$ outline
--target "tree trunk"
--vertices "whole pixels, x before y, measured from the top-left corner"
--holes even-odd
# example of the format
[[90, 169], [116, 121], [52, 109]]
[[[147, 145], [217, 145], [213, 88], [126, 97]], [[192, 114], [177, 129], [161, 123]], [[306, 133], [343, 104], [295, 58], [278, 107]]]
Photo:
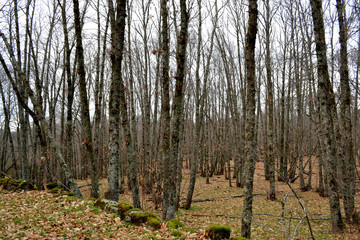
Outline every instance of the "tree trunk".
[[76, 46], [77, 56], [77, 72], [79, 79], [80, 96], [81, 106], [81, 112], [82, 124], [84, 128], [85, 134], [85, 139], [83, 139], [82, 144], [85, 146], [87, 155], [87, 160], [90, 161], [91, 167], [91, 179], [92, 183], [91, 194], [92, 197], [97, 198], [100, 196], [98, 180], [97, 171], [94, 155], [92, 133], [91, 128], [89, 108], [89, 104], [87, 94], [86, 74], [85, 69], [84, 56], [84, 52], [82, 44], [82, 26], [80, 16], [79, 4], [79, 0], [73, 0], [73, 4], [75, 27]]
[[325, 165], [325, 170], [327, 177], [327, 182], [329, 193], [329, 203], [332, 222], [332, 232], [343, 232], [344, 225], [341, 216], [339, 199], [337, 194], [338, 192], [338, 184], [336, 176], [337, 165], [337, 161], [334, 124], [336, 115], [336, 109], [335, 98], [329, 76], [326, 53], [325, 33], [324, 22], [322, 12], [322, 0], [310, 0], [312, 11], [312, 15], [314, 27], [316, 48], [318, 63], [317, 65], [318, 69], [318, 91], [320, 103], [321, 128], [323, 132], [324, 139], [321, 140], [325, 151], [325, 157], [324, 161]]
[[244, 188], [244, 196], [241, 229], [241, 236], [247, 238], [251, 238], [252, 207], [253, 199], [253, 180], [257, 155], [257, 151], [255, 130], [256, 126], [255, 127], [256, 89], [255, 66], [255, 48], [257, 29], [257, 15], [258, 13], [256, 0], [249, 0], [249, 10], [248, 29], [246, 35], [245, 64], [247, 89], [247, 99], [246, 103], [247, 107], [245, 132], [246, 132], [245, 154], [246, 158], [245, 167], [246, 174], [245, 175], [246, 178]]
[[345, 217], [347, 222], [351, 222], [351, 221], [359, 223], [360, 219], [354, 205], [355, 185], [356, 181], [355, 172], [356, 166], [353, 151], [352, 126], [351, 119], [351, 93], [349, 76], [347, 50], [347, 33], [345, 5], [343, 0], [338, 0], [336, 5], [338, 14], [340, 41], [340, 86], [341, 90], [340, 101], [340, 115], [342, 124], [341, 133], [341, 140], [339, 148], [342, 149], [342, 155], [343, 169], [341, 169], [343, 178], [342, 180], [343, 188], [342, 186]]
[[163, 150], [162, 164], [163, 168], [163, 188], [162, 219], [167, 221], [167, 213], [170, 202], [170, 193], [169, 195], [170, 187], [171, 169], [168, 167], [171, 161], [170, 152], [170, 123], [171, 119], [170, 114], [170, 90], [169, 67], [169, 47], [168, 24], [168, 17], [167, 0], [161, 0], [161, 8], [160, 12], [162, 20], [161, 34], [162, 40], [161, 52], [162, 56], [162, 65], [161, 69], [162, 77], [162, 104], [161, 111], [163, 134], [162, 140]]
[[274, 121], [274, 112], [273, 108], [274, 108], [273, 86], [272, 79], [271, 65], [270, 44], [270, 28], [271, 24], [270, 19], [270, 1], [268, 0], [266, 2], [266, 13], [265, 34], [266, 54], [265, 58], [266, 70], [267, 84], [268, 106], [268, 131], [267, 129], [268, 136], [264, 136], [268, 138], [267, 147], [267, 151], [266, 155], [267, 157], [268, 171], [270, 183], [269, 194], [269, 199], [273, 201], [276, 200], [275, 185], [275, 167], [274, 144], [274, 135], [273, 131]]

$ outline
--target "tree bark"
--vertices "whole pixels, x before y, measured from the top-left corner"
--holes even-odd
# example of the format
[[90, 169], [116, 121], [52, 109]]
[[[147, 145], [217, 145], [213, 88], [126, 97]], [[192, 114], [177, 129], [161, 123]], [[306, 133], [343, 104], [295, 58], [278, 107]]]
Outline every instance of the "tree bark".
[[265, 39], [266, 51], [265, 61], [266, 67], [267, 86], [268, 102], [268, 131], [267, 129], [268, 136], [264, 136], [268, 138], [267, 149], [267, 154], [268, 160], [266, 164], [268, 164], [270, 185], [269, 192], [269, 199], [273, 201], [276, 200], [275, 185], [275, 167], [274, 144], [274, 135], [273, 131], [274, 123], [274, 103], [273, 90], [272, 75], [271, 66], [270, 43], [270, 28], [271, 24], [270, 13], [270, 2], [271, 1], [267, 0], [265, 4], [266, 4], [266, 14], [265, 31], [265, 35], [266, 41]]
[[251, 238], [252, 207], [253, 199], [253, 180], [255, 169], [255, 165], [257, 157], [257, 151], [255, 129], [255, 118], [256, 98], [255, 100], [256, 90], [255, 65], [255, 49], [257, 29], [257, 17], [258, 13], [256, 0], [249, 0], [249, 12], [248, 27], [246, 35], [245, 61], [247, 92], [247, 99], [246, 103], [247, 107], [245, 132], [246, 136], [245, 151], [246, 160], [245, 164], [246, 178], [244, 188], [244, 196], [241, 226], [241, 236], [247, 238]]
[[316, 49], [318, 62], [317, 66], [318, 70], [318, 91], [320, 103], [320, 113], [321, 129], [323, 136], [322, 142], [325, 152], [325, 159], [324, 159], [327, 182], [329, 193], [329, 203], [332, 222], [332, 232], [343, 232], [344, 225], [341, 216], [339, 199], [337, 194], [338, 192], [338, 184], [336, 175], [337, 169], [337, 157], [335, 139], [335, 128], [334, 123], [336, 115], [336, 109], [335, 98], [329, 76], [326, 52], [325, 31], [322, 9], [322, 0], [310, 0], [311, 5], [315, 36]]
[[163, 130], [163, 135], [162, 139], [163, 151], [162, 161], [163, 169], [163, 192], [162, 219], [166, 221], [167, 215], [167, 211], [169, 204], [169, 196], [171, 171], [169, 167], [170, 161], [170, 123], [171, 119], [170, 114], [170, 94], [169, 63], [169, 47], [168, 24], [168, 17], [167, 0], [161, 0], [161, 8], [160, 12], [162, 21], [161, 31], [162, 43], [161, 50], [162, 58], [161, 69], [162, 91], [161, 113]]
[[347, 44], [347, 33], [345, 4], [343, 0], [337, 0], [336, 4], [338, 15], [340, 42], [340, 86], [341, 90], [340, 99], [340, 105], [341, 129], [342, 131], [340, 145], [339, 147], [342, 151], [342, 155], [343, 169], [341, 169], [343, 178], [342, 181], [343, 186], [342, 186], [345, 215], [346, 221], [349, 222], [353, 221], [359, 223], [360, 219], [354, 204], [355, 187], [356, 179], [355, 172], [356, 166], [354, 157], [352, 133], [351, 112], [351, 93], [348, 67]]
[[75, 26], [75, 31], [77, 58], [77, 74], [79, 78], [80, 97], [81, 105], [81, 114], [82, 124], [84, 128], [85, 134], [85, 138], [82, 142], [86, 149], [87, 158], [91, 165], [91, 178], [92, 184], [91, 193], [91, 197], [98, 198], [100, 195], [96, 164], [94, 156], [93, 145], [92, 133], [90, 120], [89, 105], [87, 94], [86, 74], [85, 70], [84, 53], [82, 42], [82, 26], [80, 16], [79, 4], [79, 0], [73, 0], [73, 6]]

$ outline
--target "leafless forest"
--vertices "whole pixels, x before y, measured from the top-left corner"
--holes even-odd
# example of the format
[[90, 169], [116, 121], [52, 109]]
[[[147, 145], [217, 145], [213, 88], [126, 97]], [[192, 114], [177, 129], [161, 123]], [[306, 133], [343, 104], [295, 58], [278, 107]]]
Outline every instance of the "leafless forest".
[[[360, 224], [359, 203], [356, 199], [359, 191], [360, 139], [359, 103], [360, 41], [360, 5], [358, 0], [214, 0], [208, 1], [194, 0], [5, 0], [0, 2], [0, 177], [29, 180], [42, 190], [47, 183], [56, 181], [79, 197], [84, 197], [77, 183], [87, 178], [91, 183], [91, 196], [119, 201], [126, 190], [131, 189], [133, 207], [142, 208], [141, 194], [151, 194], [161, 208], [163, 220], [171, 220], [179, 207], [190, 209], [198, 178], [205, 178], [208, 184], [215, 175], [225, 177], [231, 187], [242, 189], [241, 236], [251, 238], [251, 230], [255, 164], [263, 162], [269, 202], [277, 200], [277, 184], [298, 182], [299, 188], [293, 191], [316, 191], [320, 196], [328, 198], [332, 232], [341, 233], [346, 223]], [[181, 189], [184, 170], [190, 176], [186, 189]], [[106, 193], [99, 190], [99, 180], [107, 178]], [[180, 192], [186, 192], [184, 200], [180, 199]]]

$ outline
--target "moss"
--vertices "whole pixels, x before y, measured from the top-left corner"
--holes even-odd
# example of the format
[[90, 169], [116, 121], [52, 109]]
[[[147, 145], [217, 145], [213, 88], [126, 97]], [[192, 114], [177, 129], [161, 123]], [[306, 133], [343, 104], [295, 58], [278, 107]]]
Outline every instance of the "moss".
[[159, 229], [161, 228], [161, 224], [160, 220], [159, 220], [156, 218], [150, 217], [150, 215], [147, 219], [147, 220], [146, 224], [154, 229]]
[[149, 217], [154, 218], [160, 221], [160, 219], [156, 214], [152, 213], [148, 213], [149, 215]]
[[19, 188], [22, 190], [35, 190], [37, 189], [33, 184], [28, 181], [25, 180], [23, 181], [19, 184]]
[[250, 240], [247, 238], [243, 237], [239, 236], [241, 237], [233, 237], [232, 240]]
[[168, 227], [175, 229], [179, 228], [177, 227], [182, 227], [183, 225], [179, 220], [175, 219], [172, 219], [168, 221]]
[[50, 190], [49, 189], [49, 193], [58, 193], [62, 190], [58, 187], [56, 187]]
[[181, 232], [177, 230], [173, 230], [170, 234], [171, 236], [178, 237], [182, 237], [183, 236], [183, 232], [182, 234]]
[[206, 233], [209, 238], [212, 239], [216, 240], [221, 239], [226, 239], [230, 238], [231, 230], [231, 229], [229, 226], [225, 225], [213, 225], [207, 228], [206, 229]]
[[138, 211], [142, 211], [142, 209], [138, 208], [133, 208], [129, 209], [129, 214], [131, 212]]
[[10, 180], [10, 178], [1, 178], [0, 181], [0, 185], [6, 185]]
[[141, 211], [131, 211], [129, 215], [130, 219], [128, 219], [132, 224], [136, 224], [136, 225], [147, 222], [148, 217], [149, 217], [148, 213]]
[[92, 201], [96, 201], [97, 199], [93, 197], [90, 197], [86, 200]]
[[69, 196], [74, 196], [76, 195], [72, 192], [68, 191], [66, 191], [66, 194]]
[[117, 207], [118, 207], [118, 216], [119, 214], [121, 218], [124, 219], [128, 213], [130, 209], [133, 209], [133, 206], [127, 203], [123, 202], [124, 203], [119, 203]]
[[68, 196], [66, 199], [67, 202], [71, 202], [79, 200], [81, 198], [79, 198], [75, 196]]
[[60, 186], [58, 184], [57, 182], [52, 182], [47, 184], [46, 183], [46, 188], [50, 190]]
[[0, 180], [1, 182], [1, 184], [5, 190], [11, 191], [26, 190], [33, 190], [37, 189], [35, 186], [28, 181], [22, 179], [14, 180], [16, 179], [4, 178]]

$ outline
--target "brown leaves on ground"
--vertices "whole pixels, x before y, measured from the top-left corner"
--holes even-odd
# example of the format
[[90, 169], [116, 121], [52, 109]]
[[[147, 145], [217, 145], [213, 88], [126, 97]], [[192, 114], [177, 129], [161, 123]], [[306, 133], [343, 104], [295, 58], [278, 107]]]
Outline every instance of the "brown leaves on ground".
[[[228, 197], [242, 194], [242, 189], [235, 187], [229, 187], [228, 181], [222, 176], [212, 176], [209, 185], [205, 183], [206, 178], [198, 177], [194, 194], [194, 198], [204, 198], [215, 199], [212, 201], [193, 203], [190, 210], [180, 209], [175, 216], [185, 224], [179, 230], [184, 236], [176, 238], [170, 235], [171, 231], [163, 222], [161, 230], [153, 231], [145, 227], [129, 225], [113, 214], [109, 214], [93, 206], [94, 202], [66, 196], [55, 196], [49, 193], [36, 191], [11, 193], [0, 193], [0, 239], [137, 239], [202, 239], [206, 238], [204, 229], [213, 224], [229, 225], [232, 230], [231, 237], [240, 236], [241, 217], [243, 198], [230, 198]], [[301, 222], [294, 237], [294, 232], [304, 215], [297, 200], [293, 197], [290, 188], [283, 182], [276, 182], [276, 193], [277, 201], [271, 201], [267, 199], [267, 193], [269, 186], [269, 182], [264, 180], [263, 170], [263, 163], [257, 163], [254, 181], [254, 192], [259, 195], [254, 196], [253, 209], [252, 239], [287, 239], [286, 231], [290, 239], [311, 239], [305, 219]], [[292, 185], [306, 208], [308, 215], [312, 219], [311, 224], [315, 239], [360, 239], [359, 226], [347, 225], [344, 234], [334, 234], [330, 232], [329, 210], [328, 199], [319, 196], [315, 191], [300, 192], [297, 180]], [[154, 209], [153, 203], [147, 200], [152, 196], [143, 194], [141, 196], [143, 207], [147, 211], [153, 212], [160, 216], [162, 212]], [[185, 170], [183, 176], [181, 199], [185, 199], [190, 174]], [[90, 194], [90, 188], [87, 181], [79, 181], [83, 195], [88, 198]], [[121, 202], [131, 202], [131, 192], [127, 191], [120, 196]], [[100, 182], [100, 188], [102, 195], [106, 191], [107, 181], [103, 178]], [[281, 203], [288, 193], [286, 202], [283, 221], [281, 217]], [[355, 199], [357, 209], [359, 206], [360, 196], [358, 192]], [[313, 176], [313, 186], [317, 185], [317, 177]]]
[[[44, 191], [35, 191], [11, 193], [6, 193], [2, 191], [0, 194], [0, 239], [172, 239], [170, 232], [164, 223], [161, 229], [154, 231], [142, 226], [133, 226], [123, 221], [115, 214], [109, 214], [96, 207], [93, 206], [93, 201], [83, 200], [65, 195], [57, 196]], [[195, 233], [194, 237], [201, 235]]]

